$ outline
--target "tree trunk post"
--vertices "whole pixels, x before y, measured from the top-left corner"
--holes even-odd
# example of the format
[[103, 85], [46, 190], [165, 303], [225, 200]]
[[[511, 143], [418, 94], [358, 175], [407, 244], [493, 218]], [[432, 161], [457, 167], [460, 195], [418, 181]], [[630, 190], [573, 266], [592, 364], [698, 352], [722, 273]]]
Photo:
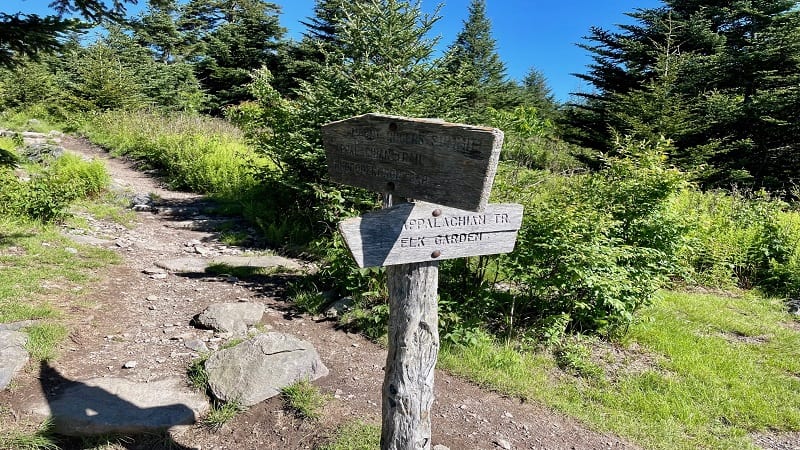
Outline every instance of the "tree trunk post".
[[429, 262], [387, 266], [387, 284], [389, 292], [389, 319], [388, 352], [383, 386], [381, 450], [429, 450], [431, 446], [431, 410], [434, 398], [434, 371], [439, 349], [437, 298], [438, 282], [438, 262]]

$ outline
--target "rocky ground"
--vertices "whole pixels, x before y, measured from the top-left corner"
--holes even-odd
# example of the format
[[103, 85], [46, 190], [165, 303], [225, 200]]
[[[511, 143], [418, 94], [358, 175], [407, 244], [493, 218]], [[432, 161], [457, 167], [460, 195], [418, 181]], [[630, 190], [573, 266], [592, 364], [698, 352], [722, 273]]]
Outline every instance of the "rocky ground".
[[[306, 449], [324, 443], [341, 424], [355, 420], [376, 424], [380, 421], [380, 395], [386, 350], [364, 338], [338, 329], [333, 322], [300, 314], [285, 300], [285, 285], [310, 267], [302, 261], [278, 262], [294, 270], [274, 270], [274, 274], [246, 282], [231, 276], [205, 274], [203, 268], [219, 258], [249, 258], [261, 250], [222, 245], [217, 227], [237, 221], [206, 215], [210, 203], [201, 196], [167, 190], [157, 180], [136, 170], [134, 166], [78, 139], [64, 138], [66, 150], [104, 160], [116, 185], [133, 193], [150, 195], [141, 197], [134, 225], [129, 228], [87, 216], [91, 230], [64, 230], [81, 243], [111, 248], [123, 255], [123, 263], [100, 271], [88, 294], [76, 296], [66, 292], [51, 300], [67, 311], [72, 331], [57, 360], [50, 364], [30, 364], [17, 375], [10, 389], [0, 392], [0, 405], [5, 405], [0, 430], [29, 427], [42, 422], [43, 415], [76, 409], [88, 417], [99, 415], [121, 423], [138, 423], [136, 418], [157, 416], [171, 424], [205, 414], [209, 406], [204, 396], [187, 386], [186, 368], [206, 349], [213, 351], [235, 336], [231, 333], [197, 328], [193, 318], [214, 303], [248, 303], [262, 305], [265, 313], [255, 328], [260, 332], [278, 331], [291, 334], [314, 345], [329, 373], [314, 383], [332, 397], [318, 422], [302, 421], [285, 412], [277, 396], [256, 404], [216, 431], [198, 424], [178, 427], [156, 440], [138, 435], [117, 442], [110, 448], [263, 449]], [[437, 372], [433, 424], [433, 444], [459, 449], [628, 449], [637, 447], [617, 437], [592, 431], [577, 421], [534, 403], [525, 403], [490, 392], [442, 372]], [[64, 448], [88, 448], [85, 439], [65, 440]], [[79, 420], [66, 426], [92, 428]], [[133, 426], [128, 432], [142, 431]]]

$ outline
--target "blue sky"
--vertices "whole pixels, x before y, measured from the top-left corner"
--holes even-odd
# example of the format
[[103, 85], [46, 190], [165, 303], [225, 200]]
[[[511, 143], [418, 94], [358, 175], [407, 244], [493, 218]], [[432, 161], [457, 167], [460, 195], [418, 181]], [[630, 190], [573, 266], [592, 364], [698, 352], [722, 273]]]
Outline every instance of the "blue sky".
[[[487, 12], [493, 26], [493, 35], [497, 43], [498, 52], [508, 68], [508, 76], [521, 80], [530, 68], [534, 67], [543, 72], [558, 100], [567, 101], [570, 93], [588, 89], [571, 73], [583, 73], [590, 62], [589, 55], [574, 44], [581, 42], [591, 26], [610, 28], [617, 24], [632, 22], [624, 13], [639, 8], [657, 7], [662, 3], [657, 0], [486, 0]], [[430, 13], [440, 2], [444, 5], [439, 13], [442, 17], [434, 29], [434, 35], [440, 36], [440, 51], [445, 49], [455, 38], [467, 17], [470, 0], [422, 0], [422, 7]], [[311, 16], [314, 0], [271, 0], [282, 6], [281, 24], [289, 30], [290, 37], [299, 37], [304, 30], [299, 21]], [[20, 12], [47, 13], [47, 4], [52, 0], [1, 0], [0, 11], [8, 13]], [[139, 7], [130, 7], [131, 12], [139, 11]]]

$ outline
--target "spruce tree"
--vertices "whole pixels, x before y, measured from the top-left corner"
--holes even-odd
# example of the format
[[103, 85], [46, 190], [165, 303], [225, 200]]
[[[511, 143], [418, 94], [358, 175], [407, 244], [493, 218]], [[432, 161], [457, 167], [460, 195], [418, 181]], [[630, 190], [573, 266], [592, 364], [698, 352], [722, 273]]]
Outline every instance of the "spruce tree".
[[481, 121], [487, 107], [502, 108], [514, 102], [513, 97], [514, 84], [508, 81], [505, 67], [496, 50], [496, 43], [491, 34], [491, 23], [486, 14], [485, 0], [471, 0], [468, 17], [458, 35], [445, 54], [443, 63], [449, 76], [453, 89], [457, 90], [462, 99], [467, 110], [467, 120], [477, 122]]
[[196, 75], [209, 96], [207, 110], [213, 114], [220, 114], [225, 107], [252, 99], [247, 87], [251, 79], [251, 72], [264, 66], [275, 67], [278, 49], [285, 30], [280, 26], [278, 18], [281, 9], [278, 5], [260, 0], [191, 0], [183, 7], [178, 29], [190, 36], [189, 42], [195, 42], [195, 49], [189, 60], [194, 64]]
[[594, 92], [583, 94], [584, 102], [571, 110], [572, 124], [582, 131], [571, 136], [579, 143], [603, 150], [610, 150], [614, 133], [641, 135], [646, 138], [662, 135], [674, 140], [673, 162], [686, 170], [698, 173], [700, 180], [709, 185], [728, 185], [732, 183], [780, 189], [800, 178], [800, 162], [795, 156], [798, 151], [798, 122], [793, 111], [799, 101], [797, 85], [800, 66], [800, 2], [789, 0], [758, 1], [744, 0], [729, 1], [667, 0], [663, 7], [637, 10], [628, 14], [637, 21], [616, 32], [593, 28], [583, 47], [591, 52], [594, 61], [588, 72], [578, 76], [594, 86]]

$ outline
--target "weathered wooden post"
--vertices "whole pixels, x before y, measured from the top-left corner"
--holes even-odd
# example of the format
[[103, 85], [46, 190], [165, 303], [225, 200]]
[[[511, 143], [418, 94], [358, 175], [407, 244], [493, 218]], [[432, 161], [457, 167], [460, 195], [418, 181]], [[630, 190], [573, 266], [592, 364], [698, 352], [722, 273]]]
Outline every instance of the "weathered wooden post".
[[[322, 130], [330, 177], [335, 181], [384, 193], [384, 209], [341, 222], [338, 227], [359, 267], [386, 266], [390, 308], [388, 352], [383, 388], [381, 448], [394, 450], [431, 449], [431, 409], [433, 402], [434, 370], [439, 348], [437, 299], [439, 260], [509, 252], [513, 249], [522, 219], [522, 206], [515, 204], [487, 204], [497, 165], [503, 136], [497, 129], [448, 123], [432, 119], [415, 119], [375, 114], [369, 114], [324, 125]], [[406, 197], [419, 201], [406, 202]]]

